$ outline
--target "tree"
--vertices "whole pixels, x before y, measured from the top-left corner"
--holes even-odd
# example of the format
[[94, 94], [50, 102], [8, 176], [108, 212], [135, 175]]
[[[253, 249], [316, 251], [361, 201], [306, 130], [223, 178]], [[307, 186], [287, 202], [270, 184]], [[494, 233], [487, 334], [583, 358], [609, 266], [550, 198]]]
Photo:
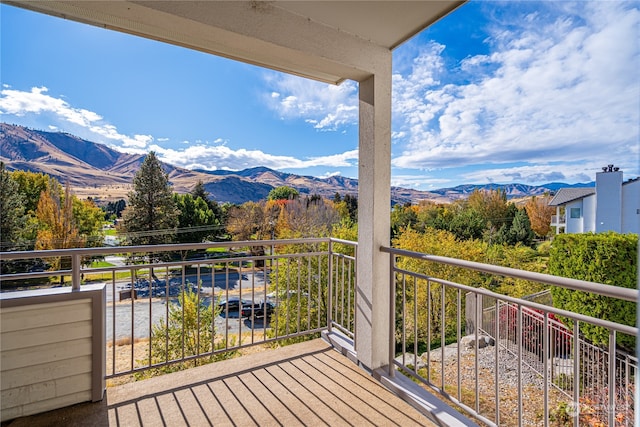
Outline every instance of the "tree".
[[393, 238], [397, 236], [403, 228], [404, 229], [410, 227], [414, 228], [414, 224], [415, 225], [418, 219], [416, 211], [413, 206], [409, 203], [404, 205], [398, 204], [394, 205], [391, 212], [391, 237]]
[[[403, 303], [406, 313], [412, 313], [417, 309], [418, 317], [409, 316], [405, 321], [407, 345], [416, 339], [421, 347], [429, 346], [439, 339], [442, 325], [445, 325], [445, 332], [448, 337], [455, 337], [457, 308], [456, 291], [452, 288], [446, 288], [445, 293], [445, 323], [440, 310], [428, 310], [430, 300], [432, 307], [439, 307], [442, 295], [442, 285], [432, 282], [429, 286], [425, 279], [408, 280], [404, 283], [399, 278], [396, 297], [397, 319], [402, 319]], [[392, 245], [400, 249], [479, 262], [484, 262], [487, 244], [479, 240], [459, 240], [453, 233], [441, 230], [428, 229], [423, 233], [408, 229], [393, 240]], [[428, 262], [413, 258], [401, 257], [397, 263], [398, 268], [475, 287], [482, 286], [486, 279], [484, 273], [438, 263]], [[418, 337], [414, 337], [414, 320], [423, 325], [430, 323], [432, 327], [431, 338], [433, 342], [429, 344], [426, 327], [417, 328]], [[406, 299], [402, 298], [403, 286], [406, 294]], [[395, 333], [400, 335], [401, 329]]]
[[200, 197], [195, 197], [191, 194], [181, 194], [173, 194], [173, 199], [180, 213], [178, 216], [178, 224], [179, 232], [176, 239], [180, 243], [199, 243], [209, 236], [212, 235], [220, 224], [219, 220], [206, 202]]
[[488, 227], [494, 226], [497, 230], [504, 224], [509, 221], [508, 212], [508, 205], [505, 191], [497, 190], [474, 190], [467, 200], [466, 207], [473, 209], [478, 213]]
[[554, 207], [548, 205], [550, 197], [546, 196], [539, 198], [532, 196], [525, 205], [525, 208], [531, 224], [531, 227], [537, 236], [544, 237], [550, 233], [551, 229], [551, 218], [555, 211]]
[[104, 213], [101, 208], [97, 207], [92, 200], [80, 200], [75, 196], [71, 194], [72, 202], [73, 215], [78, 232], [84, 241], [86, 247], [99, 247], [104, 245], [104, 237], [102, 231], [102, 227], [104, 220]]
[[278, 221], [278, 238], [291, 238], [320, 237], [329, 236], [334, 225], [340, 222], [340, 215], [331, 202], [316, 198], [315, 200], [309, 199], [302, 200], [298, 199], [290, 201], [282, 205]]
[[516, 243], [521, 243], [524, 245], [529, 246], [533, 243], [534, 233], [531, 227], [530, 222], [525, 209], [518, 209], [513, 221], [511, 228], [511, 233]]
[[11, 173], [12, 178], [19, 184], [19, 192], [25, 196], [25, 203], [24, 207], [26, 213], [34, 213], [38, 204], [40, 196], [43, 192], [50, 189], [61, 193], [62, 189], [58, 181], [45, 174], [19, 170]]
[[6, 251], [19, 246], [18, 240], [20, 239], [25, 222], [25, 198], [19, 191], [19, 185], [5, 169], [4, 163], [0, 161], [0, 251]]
[[465, 208], [453, 216], [448, 225], [449, 231], [455, 234], [456, 237], [461, 240], [477, 239], [481, 239], [484, 231], [486, 223], [481, 214], [473, 208]]
[[299, 192], [295, 189], [291, 187], [287, 186], [281, 186], [275, 188], [270, 191], [267, 197], [267, 200], [290, 200], [295, 199], [299, 196]]
[[133, 181], [134, 191], [129, 193], [129, 205], [123, 212], [123, 230], [128, 233], [127, 240], [131, 245], [151, 245], [169, 243], [173, 241], [175, 234], [175, 228], [178, 224], [178, 217], [179, 213], [172, 195], [172, 189], [169, 183], [167, 174], [163, 170], [160, 162], [152, 150], [145, 158]]
[[126, 207], [126, 202], [124, 199], [120, 199], [115, 202], [111, 201], [107, 203], [107, 205], [103, 208], [105, 212], [105, 217], [109, 218], [109, 217], [114, 219], [117, 218], [121, 218], [122, 212]]
[[358, 209], [358, 200], [356, 196], [352, 196], [346, 193], [342, 199], [339, 194], [340, 193], [336, 193], [333, 199], [334, 205], [342, 217], [348, 219], [353, 223], [357, 223]]
[[[225, 348], [225, 341], [216, 343], [218, 336], [214, 320], [220, 313], [220, 306], [216, 303], [206, 304], [197, 293], [192, 291], [188, 288], [178, 296], [178, 303], [169, 303], [167, 320], [161, 319], [153, 325], [153, 331], [151, 339], [151, 364], [159, 364], [179, 360], [185, 357], [208, 354], [198, 360], [204, 363], [208, 363], [233, 357], [235, 352], [224, 352], [216, 355], [210, 354], [217, 349]], [[172, 364], [138, 374], [138, 379], [145, 378], [156, 374], [173, 372], [195, 366], [197, 361], [191, 360], [186, 362]]]
[[267, 238], [265, 223], [265, 208], [264, 203], [247, 202], [241, 205], [231, 208], [229, 212], [227, 224], [227, 232], [231, 235], [233, 240], [238, 241], [244, 241], [254, 239], [258, 240]]
[[[68, 183], [65, 188], [64, 200], [61, 200], [57, 191], [45, 190], [40, 197], [36, 211], [36, 216], [40, 224], [35, 245], [35, 250], [64, 249], [82, 247], [84, 246], [84, 240], [79, 234], [75, 219], [73, 213], [73, 200]], [[71, 268], [71, 259], [67, 257], [63, 258], [57, 257], [48, 261], [54, 270]], [[64, 276], [60, 276], [60, 284], [64, 283]]]
[[519, 243], [529, 246], [532, 244], [534, 235], [529, 222], [529, 219], [524, 209], [517, 209], [514, 205], [510, 204], [510, 206], [514, 206], [515, 212], [511, 224], [506, 223], [502, 225], [495, 238], [495, 243], [502, 244], [515, 245]]

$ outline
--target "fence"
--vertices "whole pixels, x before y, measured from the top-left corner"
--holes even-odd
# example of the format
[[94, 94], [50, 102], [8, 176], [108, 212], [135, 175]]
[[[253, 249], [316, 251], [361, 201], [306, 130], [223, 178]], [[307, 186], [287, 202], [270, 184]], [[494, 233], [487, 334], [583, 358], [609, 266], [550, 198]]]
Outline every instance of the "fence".
[[[619, 362], [616, 356], [616, 339], [619, 334], [638, 335], [636, 328], [550, 307], [535, 302], [510, 297], [430, 275], [430, 267], [435, 265], [529, 280], [579, 291], [587, 291], [637, 303], [637, 290], [628, 289], [483, 264], [389, 248], [382, 248], [391, 255], [391, 290], [396, 338], [389, 350], [390, 375], [395, 367], [488, 425], [547, 425], [554, 420], [563, 418], [575, 426], [597, 421], [610, 425], [633, 425], [633, 402], [627, 399], [634, 390], [630, 384], [636, 374], [637, 361]], [[599, 370], [588, 370], [587, 365], [596, 358], [585, 353], [594, 349], [568, 337], [565, 328], [554, 320], [559, 316], [566, 318], [578, 337], [581, 325], [590, 324], [605, 328], [609, 334], [608, 351], [597, 353], [603, 361]], [[463, 332], [466, 309], [470, 306], [479, 308], [472, 311], [473, 325], [481, 325], [482, 299], [486, 299], [504, 321], [495, 321], [487, 328], [498, 345], [490, 346], [495, 341], [478, 336], [464, 337]], [[622, 382], [618, 381], [620, 369], [628, 371]], [[409, 353], [418, 354], [424, 350], [417, 364]], [[552, 369], [553, 364], [561, 360], [565, 363]], [[430, 348], [433, 341], [438, 342], [438, 349]], [[603, 395], [598, 401], [595, 394]]]
[[[80, 283], [104, 283], [107, 289], [106, 324], [107, 358], [106, 377], [111, 379], [125, 375], [145, 376], [148, 370], [172, 371], [179, 364], [190, 366], [207, 361], [223, 359], [246, 347], [279, 341], [300, 339], [334, 326], [354, 338], [355, 280], [356, 243], [327, 238], [260, 241], [81, 249], [3, 253], [2, 262], [30, 259], [70, 258], [71, 270], [17, 273], [0, 275], [0, 282], [13, 284], [23, 281], [46, 283], [54, 278], [71, 276], [73, 289], [80, 289]], [[82, 265], [83, 261], [117, 254], [120, 264], [93, 268]]]
[[[608, 417], [608, 394], [601, 392], [607, 388], [610, 361], [609, 350], [591, 344], [568, 328], [551, 313], [547, 317], [548, 357], [550, 361], [548, 365], [551, 386], [571, 400], [577, 391], [579, 401]], [[518, 307], [513, 303], [496, 302], [495, 298], [481, 298], [482, 313], [479, 331], [495, 339], [498, 344], [513, 355], [517, 355], [517, 323]], [[522, 307], [522, 361], [540, 376], [544, 375], [544, 338], [545, 318], [543, 311]], [[638, 361], [636, 357], [616, 348], [614, 354], [614, 378], [616, 393], [615, 398], [621, 407], [617, 408], [619, 413], [630, 412], [634, 389], [634, 380], [638, 371]], [[574, 362], [576, 347], [578, 352], [578, 377], [574, 376]], [[548, 302], [548, 292], [538, 296]], [[539, 298], [525, 298], [529, 300], [542, 300]], [[500, 331], [500, 336], [496, 336], [496, 331]]]

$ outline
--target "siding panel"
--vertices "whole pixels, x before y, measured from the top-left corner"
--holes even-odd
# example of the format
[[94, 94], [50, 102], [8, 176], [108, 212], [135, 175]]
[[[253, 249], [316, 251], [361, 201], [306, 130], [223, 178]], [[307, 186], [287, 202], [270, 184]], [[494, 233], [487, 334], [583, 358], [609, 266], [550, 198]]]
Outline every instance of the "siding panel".
[[83, 322], [67, 324], [63, 325], [55, 324], [41, 328], [3, 333], [0, 336], [0, 347], [3, 352], [5, 351], [30, 347], [54, 343], [61, 343], [78, 339], [87, 338], [92, 336], [92, 326], [91, 321], [83, 321]]
[[6, 371], [2, 371], [0, 378], [2, 385], [2, 390], [19, 387], [26, 384], [36, 384], [46, 381], [58, 379], [80, 373], [86, 373], [91, 372], [92, 364], [91, 356], [82, 356], [76, 358], [52, 362]]
[[84, 338], [76, 340], [61, 343], [54, 343], [20, 349], [10, 350], [1, 352], [0, 361], [3, 371], [11, 370], [54, 361], [58, 361], [73, 358], [79, 356], [90, 356], [92, 351], [92, 343], [91, 338]]
[[104, 320], [102, 308], [106, 302], [104, 286], [88, 285], [78, 292], [59, 288], [0, 294], [0, 421], [6, 421], [14, 418], [38, 413], [82, 402], [101, 399], [104, 391]]
[[15, 307], [3, 309], [1, 318], [2, 322], [0, 328], [1, 332], [7, 332], [31, 329], [35, 329], [48, 326], [53, 323], [60, 324], [66, 324], [86, 320], [91, 320], [91, 301], [88, 299], [61, 303], [38, 304], [34, 306], [20, 307]]

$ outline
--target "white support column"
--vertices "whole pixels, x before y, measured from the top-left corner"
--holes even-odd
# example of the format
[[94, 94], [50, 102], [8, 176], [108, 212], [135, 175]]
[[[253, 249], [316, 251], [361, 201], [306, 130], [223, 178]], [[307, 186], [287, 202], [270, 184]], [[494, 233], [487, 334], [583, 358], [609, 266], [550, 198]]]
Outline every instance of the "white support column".
[[372, 370], [388, 364], [390, 336], [389, 329], [390, 316], [389, 311], [389, 256], [380, 252], [379, 247], [390, 245], [390, 235], [391, 111], [391, 51], [382, 67], [378, 69], [376, 74], [360, 82], [359, 93], [359, 148], [358, 241], [357, 278], [358, 284], [356, 314], [356, 350], [359, 363]]

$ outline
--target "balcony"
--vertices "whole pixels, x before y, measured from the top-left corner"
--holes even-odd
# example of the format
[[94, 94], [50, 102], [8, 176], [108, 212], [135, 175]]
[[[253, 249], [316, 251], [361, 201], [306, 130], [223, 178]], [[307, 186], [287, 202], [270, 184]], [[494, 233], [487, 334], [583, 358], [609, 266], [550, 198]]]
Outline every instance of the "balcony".
[[[636, 303], [638, 291], [382, 247], [389, 258], [391, 273], [388, 283], [390, 321], [383, 330], [374, 329], [372, 334], [389, 337], [386, 365], [368, 370], [360, 358], [373, 338], [357, 336], [361, 299], [356, 278], [357, 243], [333, 239], [293, 240], [82, 249], [0, 254], [2, 261], [62, 257], [70, 268], [57, 271], [5, 274], [0, 277], [3, 286], [55, 276], [71, 278], [72, 287], [2, 293], [2, 422], [20, 416], [10, 426], [57, 424], [56, 420], [95, 420], [97, 425], [174, 424], [306, 424], [318, 419], [330, 424], [417, 424], [472, 425], [471, 418], [489, 425], [548, 424], [560, 407], [577, 409], [563, 412], [575, 426], [585, 421], [578, 408], [588, 402], [592, 415], [611, 425], [633, 425], [633, 384], [638, 364], [636, 356], [622, 353], [616, 344], [622, 335], [637, 336], [637, 329], [542, 305], [536, 301], [506, 297], [484, 289], [420, 274], [422, 262], [589, 291]], [[579, 330], [587, 324], [607, 329], [610, 343], [594, 347], [580, 338]], [[266, 300], [276, 307], [270, 317], [257, 313], [245, 317], [230, 304], [219, 304], [236, 298], [253, 310]], [[83, 258], [119, 255], [122, 263], [95, 268], [83, 267]], [[555, 321], [555, 316], [566, 318], [571, 329]], [[147, 378], [160, 371], [173, 373]], [[531, 330], [538, 341], [531, 346]]]
[[566, 216], [564, 215], [552, 215], [551, 220], [551, 226], [566, 226]]

